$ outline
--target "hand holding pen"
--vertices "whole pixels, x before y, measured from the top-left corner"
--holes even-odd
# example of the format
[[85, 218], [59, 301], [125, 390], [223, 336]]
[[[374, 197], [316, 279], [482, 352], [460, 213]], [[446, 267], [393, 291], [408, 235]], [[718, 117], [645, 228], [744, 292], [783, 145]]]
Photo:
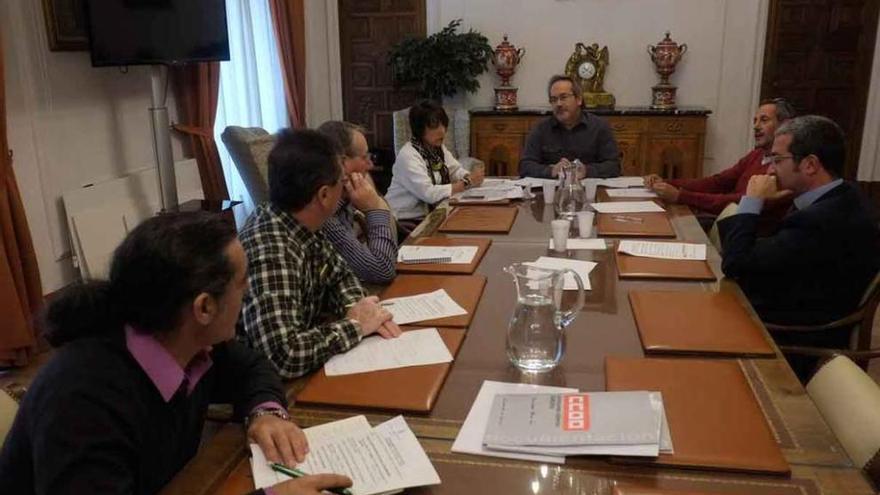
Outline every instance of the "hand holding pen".
[[326, 491], [340, 495], [351, 495], [351, 491], [346, 488], [352, 486], [352, 482], [348, 477], [336, 474], [323, 474], [309, 475], [295, 468], [291, 468], [277, 463], [271, 463], [270, 466], [274, 471], [282, 473], [295, 479], [283, 482], [270, 487], [273, 495], [319, 495]]

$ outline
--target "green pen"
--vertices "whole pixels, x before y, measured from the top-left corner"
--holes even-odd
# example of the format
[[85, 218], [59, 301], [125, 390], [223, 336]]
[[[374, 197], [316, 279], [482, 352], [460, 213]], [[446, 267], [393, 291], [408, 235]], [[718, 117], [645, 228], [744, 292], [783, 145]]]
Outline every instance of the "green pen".
[[[288, 467], [278, 463], [269, 463], [272, 470], [284, 474], [293, 478], [299, 478], [307, 475], [307, 473], [295, 468]], [[346, 488], [331, 488], [324, 490], [339, 495], [352, 495], [351, 491]]]

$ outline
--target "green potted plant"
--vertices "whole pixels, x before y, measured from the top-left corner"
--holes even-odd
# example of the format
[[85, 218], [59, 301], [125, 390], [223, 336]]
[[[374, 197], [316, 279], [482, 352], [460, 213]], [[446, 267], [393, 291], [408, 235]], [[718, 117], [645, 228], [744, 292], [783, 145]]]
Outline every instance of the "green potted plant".
[[480, 86], [477, 77], [487, 70], [493, 55], [493, 51], [486, 37], [472, 29], [465, 33], [456, 32], [462, 19], [452, 21], [439, 32], [425, 38], [406, 38], [391, 48], [389, 58], [395, 87], [414, 86], [421, 96], [440, 101], [444, 97], [451, 97], [461, 90], [471, 93], [476, 91]]

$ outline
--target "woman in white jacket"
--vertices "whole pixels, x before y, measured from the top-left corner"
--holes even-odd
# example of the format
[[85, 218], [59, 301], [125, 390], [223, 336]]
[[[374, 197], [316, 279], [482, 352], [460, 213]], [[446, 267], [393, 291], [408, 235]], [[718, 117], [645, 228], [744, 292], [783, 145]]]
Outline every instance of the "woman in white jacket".
[[416, 224], [424, 218], [436, 204], [453, 195], [470, 187], [481, 185], [484, 173], [480, 170], [469, 173], [460, 164], [443, 144], [449, 120], [442, 106], [430, 101], [423, 101], [410, 107], [409, 116], [412, 138], [400, 149], [393, 167], [393, 177], [387, 193], [385, 197], [397, 219], [405, 224]]

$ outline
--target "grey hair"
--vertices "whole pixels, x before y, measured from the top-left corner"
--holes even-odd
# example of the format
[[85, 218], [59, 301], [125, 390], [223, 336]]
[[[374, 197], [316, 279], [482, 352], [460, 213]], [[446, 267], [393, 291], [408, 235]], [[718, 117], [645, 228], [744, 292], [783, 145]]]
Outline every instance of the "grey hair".
[[760, 106], [773, 104], [775, 107], [777, 121], [781, 122], [786, 121], [791, 119], [797, 117], [797, 112], [793, 104], [784, 98], [773, 98], [769, 99], [761, 100]]
[[557, 74], [552, 76], [548, 82], [547, 91], [549, 97], [552, 86], [556, 83], [562, 81], [567, 81], [571, 83], [572, 89], [573, 94], [577, 97], [582, 97], [583, 92], [581, 87], [579, 83], [570, 77], [566, 75]]
[[339, 154], [343, 154], [350, 157], [354, 155], [352, 149], [354, 132], [359, 132], [363, 133], [364, 129], [360, 126], [348, 122], [332, 120], [324, 122], [316, 130], [323, 135], [329, 138], [337, 148]]
[[788, 135], [792, 137], [789, 150], [797, 163], [809, 154], [817, 157], [825, 170], [835, 177], [842, 177], [846, 155], [845, 135], [840, 126], [827, 117], [815, 115], [806, 115], [783, 122], [776, 130], [775, 136]]

